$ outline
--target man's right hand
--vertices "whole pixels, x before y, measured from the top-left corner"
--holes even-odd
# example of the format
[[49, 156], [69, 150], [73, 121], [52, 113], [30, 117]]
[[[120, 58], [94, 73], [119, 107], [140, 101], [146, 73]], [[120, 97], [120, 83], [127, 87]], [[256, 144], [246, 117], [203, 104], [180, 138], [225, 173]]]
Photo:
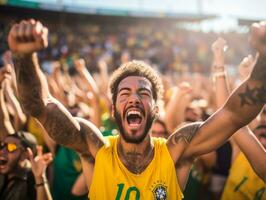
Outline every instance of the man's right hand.
[[8, 44], [11, 51], [16, 54], [30, 54], [37, 51], [41, 50], [47, 47], [48, 45], [48, 29], [42, 25], [39, 21], [36, 21], [32, 19], [28, 20], [24, 20], [22, 21], [18, 24], [13, 25], [8, 35]]

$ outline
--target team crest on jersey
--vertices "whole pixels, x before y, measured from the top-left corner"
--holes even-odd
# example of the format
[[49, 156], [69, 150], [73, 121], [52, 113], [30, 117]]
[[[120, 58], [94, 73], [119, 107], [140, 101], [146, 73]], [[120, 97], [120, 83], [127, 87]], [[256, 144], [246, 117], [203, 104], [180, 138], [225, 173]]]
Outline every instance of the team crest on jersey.
[[154, 198], [154, 200], [167, 200], [167, 187], [164, 182], [160, 181], [157, 181], [152, 187], [152, 191]]

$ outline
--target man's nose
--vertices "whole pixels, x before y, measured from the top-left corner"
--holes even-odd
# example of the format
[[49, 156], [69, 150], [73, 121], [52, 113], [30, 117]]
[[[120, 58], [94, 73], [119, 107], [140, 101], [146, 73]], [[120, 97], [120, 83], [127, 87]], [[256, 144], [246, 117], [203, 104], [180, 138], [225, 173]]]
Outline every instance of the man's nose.
[[133, 94], [130, 96], [129, 103], [133, 104], [136, 103], [138, 103], [136, 104], [140, 103], [139, 95], [137, 94]]

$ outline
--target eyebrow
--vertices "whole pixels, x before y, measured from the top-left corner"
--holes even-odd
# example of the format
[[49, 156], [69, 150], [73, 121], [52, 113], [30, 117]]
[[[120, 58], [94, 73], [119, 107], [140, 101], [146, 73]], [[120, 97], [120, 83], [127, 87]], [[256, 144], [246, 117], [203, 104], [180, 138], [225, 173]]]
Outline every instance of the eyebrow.
[[145, 87], [140, 88], [138, 91], [149, 91], [147, 92], [151, 93], [153, 92], [149, 89]]
[[[150, 93], [151, 93], [153, 92], [149, 89], [145, 87], [141, 87], [143, 88], [139, 88], [138, 91], [146, 91]], [[119, 89], [118, 93], [119, 93], [124, 90], [129, 91], [131, 91], [131, 89], [127, 87]]]
[[118, 93], [119, 93], [123, 90], [125, 90], [130, 91], [131, 89], [126, 87], [124, 88], [119, 89]]

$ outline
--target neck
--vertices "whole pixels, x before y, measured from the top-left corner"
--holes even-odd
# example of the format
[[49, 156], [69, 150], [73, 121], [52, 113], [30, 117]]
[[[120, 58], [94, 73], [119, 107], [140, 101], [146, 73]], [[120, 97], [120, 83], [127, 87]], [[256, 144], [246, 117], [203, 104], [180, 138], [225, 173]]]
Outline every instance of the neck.
[[118, 148], [118, 155], [123, 164], [125, 165], [127, 169], [133, 173], [138, 174], [139, 174], [144, 171], [151, 161], [154, 155], [154, 147], [152, 143], [150, 135], [148, 134], [142, 142], [138, 144], [128, 143], [121, 137], [120, 138], [119, 136], [117, 150]]

